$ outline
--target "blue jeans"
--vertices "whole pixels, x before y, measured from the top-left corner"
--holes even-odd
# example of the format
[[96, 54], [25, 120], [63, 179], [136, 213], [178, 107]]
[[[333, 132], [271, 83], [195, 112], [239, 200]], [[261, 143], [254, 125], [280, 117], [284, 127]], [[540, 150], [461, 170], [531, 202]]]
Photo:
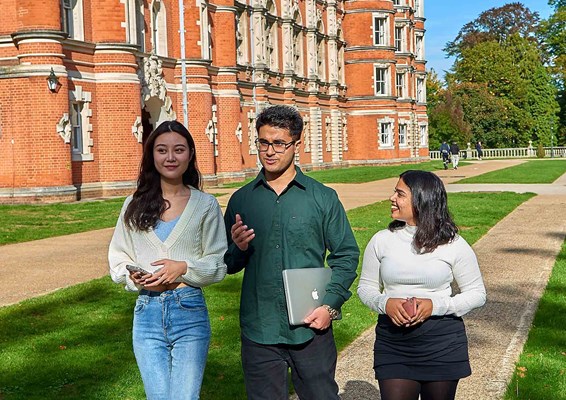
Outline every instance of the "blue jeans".
[[211, 334], [208, 313], [201, 288], [183, 287], [178, 289], [166, 291], [160, 294], [156, 292], [141, 291], [135, 306], [133, 325], [133, 342], [134, 352], [144, 385], [145, 392], [148, 400], [198, 400], [204, 372]]

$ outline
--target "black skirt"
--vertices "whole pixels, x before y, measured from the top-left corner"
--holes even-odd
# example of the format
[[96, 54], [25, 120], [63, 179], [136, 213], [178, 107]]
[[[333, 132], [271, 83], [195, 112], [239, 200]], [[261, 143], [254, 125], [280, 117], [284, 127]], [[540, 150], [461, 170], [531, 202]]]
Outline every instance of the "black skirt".
[[422, 381], [433, 381], [456, 380], [471, 375], [468, 352], [468, 344], [463, 319], [452, 315], [446, 316], [433, 316], [422, 323], [409, 328], [396, 326], [387, 315], [379, 315], [376, 330], [376, 339], [374, 347], [374, 367], [376, 379], [408, 379]]

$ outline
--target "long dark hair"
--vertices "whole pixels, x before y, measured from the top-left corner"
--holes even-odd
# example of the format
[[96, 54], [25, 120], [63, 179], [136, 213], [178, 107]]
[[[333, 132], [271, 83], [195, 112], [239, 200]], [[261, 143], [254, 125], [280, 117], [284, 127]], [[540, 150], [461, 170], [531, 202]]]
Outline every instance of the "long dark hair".
[[160, 179], [161, 177], [155, 166], [153, 153], [154, 143], [159, 136], [165, 133], [174, 132], [182, 136], [187, 140], [189, 151], [192, 156], [187, 169], [182, 176], [183, 185], [192, 186], [200, 190], [201, 188], [201, 177], [197, 165], [195, 143], [189, 131], [178, 121], [165, 121], [160, 124], [149, 136], [144, 146], [137, 186], [137, 190], [133, 193], [133, 198], [126, 210], [124, 217], [125, 224], [128, 228], [143, 231], [147, 231], [151, 228], [155, 227], [160, 217], [170, 206], [169, 202], [163, 198]]
[[[446, 244], [453, 240], [458, 232], [458, 228], [454, 222], [448, 210], [447, 201], [447, 194], [444, 186], [439, 177], [430, 172], [414, 170], [409, 170], [402, 173], [399, 178], [411, 189], [413, 214], [417, 229], [413, 239], [413, 246], [418, 253], [422, 254], [432, 252], [440, 245]], [[389, 230], [393, 231], [406, 225], [405, 221], [394, 220], [389, 225]]]

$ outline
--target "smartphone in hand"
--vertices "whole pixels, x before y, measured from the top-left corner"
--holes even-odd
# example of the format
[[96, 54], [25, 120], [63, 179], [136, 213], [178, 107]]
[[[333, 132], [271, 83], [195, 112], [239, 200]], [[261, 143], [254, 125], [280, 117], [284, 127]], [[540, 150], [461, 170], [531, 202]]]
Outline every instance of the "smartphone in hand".
[[138, 272], [142, 275], [152, 274], [152, 273], [138, 266], [130, 265], [126, 265], [126, 269], [131, 272]]
[[409, 315], [411, 318], [415, 316], [417, 312], [417, 304], [415, 296], [410, 298], [407, 298], [406, 300], [402, 305], [405, 310]]

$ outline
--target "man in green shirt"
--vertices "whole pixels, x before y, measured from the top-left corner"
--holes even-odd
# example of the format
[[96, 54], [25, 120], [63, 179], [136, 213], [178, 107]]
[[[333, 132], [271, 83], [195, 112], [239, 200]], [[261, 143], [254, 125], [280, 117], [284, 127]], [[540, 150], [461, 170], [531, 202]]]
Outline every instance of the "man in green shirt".
[[[242, 360], [248, 399], [284, 400], [288, 398], [287, 372], [290, 367], [294, 388], [301, 399], [316, 400], [338, 400], [338, 386], [334, 380], [337, 354], [330, 321], [337, 316], [342, 305], [351, 295], [349, 288], [356, 276], [359, 256], [359, 251], [344, 210], [335, 191], [304, 175], [294, 163], [303, 127], [302, 117], [294, 108], [287, 106], [272, 106], [262, 111], [255, 122], [258, 135], [256, 143], [262, 168], [256, 179], [239, 190], [231, 197], [225, 215], [229, 246], [225, 259], [230, 274], [244, 270], [240, 309]], [[323, 305], [306, 318], [304, 326], [289, 325], [282, 275], [283, 269], [324, 267], [325, 259], [332, 271], [331, 281], [323, 298]]]

